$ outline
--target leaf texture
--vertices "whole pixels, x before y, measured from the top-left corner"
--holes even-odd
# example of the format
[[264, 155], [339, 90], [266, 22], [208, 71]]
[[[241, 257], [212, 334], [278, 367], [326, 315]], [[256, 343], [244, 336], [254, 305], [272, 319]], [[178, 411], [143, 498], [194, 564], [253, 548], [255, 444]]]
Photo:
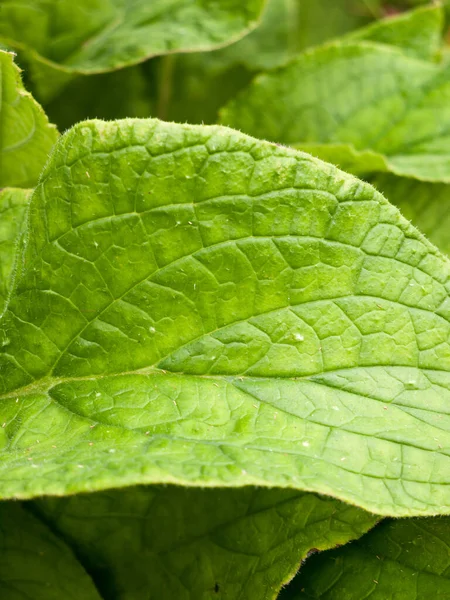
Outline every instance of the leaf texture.
[[26, 209], [31, 190], [6, 188], [0, 191], [0, 314], [2, 313], [11, 288], [19, 238], [25, 227], [25, 219]]
[[31, 201], [27, 243], [18, 265], [20, 275], [0, 325], [1, 456], [0, 485], [2, 497], [58, 494], [143, 483], [173, 482], [188, 485], [215, 486], [268, 485], [294, 488], [328, 494], [380, 514], [410, 515], [450, 512], [449, 479], [450, 314], [448, 261], [371, 186], [303, 153], [256, 140], [225, 128], [167, 124], [153, 120], [128, 120], [116, 122], [83, 122], [66, 134], [58, 144]]

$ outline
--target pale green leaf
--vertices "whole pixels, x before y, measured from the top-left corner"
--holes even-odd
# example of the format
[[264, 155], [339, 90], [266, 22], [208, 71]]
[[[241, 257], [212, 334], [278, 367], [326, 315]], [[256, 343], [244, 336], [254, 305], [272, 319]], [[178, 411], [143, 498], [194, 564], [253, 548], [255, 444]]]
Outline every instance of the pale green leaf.
[[20, 237], [25, 225], [25, 216], [30, 190], [7, 188], [0, 191], [0, 314], [3, 312], [7, 298], [9, 294], [12, 283], [16, 258], [16, 251]]
[[58, 135], [56, 128], [50, 124], [41, 107], [24, 88], [21, 80], [19, 68], [14, 64], [13, 54], [0, 50], [0, 187], [31, 187], [35, 186], [49, 153]]
[[[260, 75], [221, 112], [221, 122], [256, 136], [285, 144], [308, 148], [314, 143], [314, 153], [321, 156], [321, 144], [326, 158], [331, 152], [325, 145], [343, 145], [344, 151], [342, 156], [336, 153], [336, 162], [344, 163], [349, 154], [368, 151], [382, 155], [375, 162], [386, 161], [390, 171], [424, 180], [450, 182], [450, 67], [414, 59], [391, 47], [369, 42], [351, 43], [342, 42], [329, 45], [304, 53], [286, 66], [271, 73]], [[359, 156], [358, 171], [365, 170]]]
[[204, 600], [217, 597], [226, 600], [246, 599], [269, 600], [276, 598], [282, 584], [290, 580], [311, 548], [326, 549], [360, 536], [375, 524], [376, 518], [368, 513], [333, 500], [287, 490], [245, 488], [241, 490], [203, 490], [173, 487], [143, 486], [124, 490], [39, 500], [35, 506], [56, 531], [69, 543], [93, 577], [104, 598], [135, 600], [150, 598], [161, 600]]
[[30, 513], [16, 504], [1, 502], [0, 507], [0, 597], [5, 600], [101, 600], [91, 580], [66, 544], [52, 533], [48, 528]]
[[76, 74], [98, 73], [121, 68], [143, 61], [153, 56], [177, 52], [205, 51], [229, 43], [241, 37], [256, 25], [264, 4], [264, 0], [157, 0], [76, 0], [23, 0], [19, 3], [15, 0], [3, 0], [1, 8], [0, 39], [7, 45], [23, 52], [29, 62], [40, 96], [46, 99], [52, 95]]
[[332, 495], [377, 513], [399, 515], [450, 512], [449, 469], [450, 331], [449, 262], [369, 185], [303, 153], [250, 138], [227, 128], [165, 124], [152, 119], [81, 123], [66, 134], [55, 149], [31, 201], [27, 246], [19, 265], [21, 274], [0, 325], [1, 445], [0, 492], [3, 497], [57, 494], [142, 483], [171, 482], [188, 485], [217, 486], [265, 485], [297, 488]]
[[342, 548], [314, 556], [308, 560], [301, 570], [299, 575], [281, 595], [279, 600], [359, 600], [367, 598], [371, 600], [444, 600], [450, 597], [450, 520], [446, 518], [434, 518], [432, 519], [412, 519], [393, 521], [385, 521], [359, 540]]
[[400, 210], [404, 216], [408, 219], [432, 241], [443, 252], [450, 255], [450, 186], [446, 184], [435, 184], [420, 182], [413, 179], [396, 177], [391, 175], [379, 175], [373, 181], [373, 185], [388, 197]]

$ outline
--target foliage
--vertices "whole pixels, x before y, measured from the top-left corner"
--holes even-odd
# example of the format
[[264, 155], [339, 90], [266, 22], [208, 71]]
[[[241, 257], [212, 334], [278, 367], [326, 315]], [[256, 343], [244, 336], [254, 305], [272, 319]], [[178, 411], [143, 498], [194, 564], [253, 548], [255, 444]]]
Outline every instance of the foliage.
[[1, 599], [162, 600], [388, 599], [447, 598], [450, 537], [450, 210], [450, 70], [445, 38], [447, 5], [373, 0], [246, 0], [85, 0], [4, 0], [0, 6], [0, 210], [0, 589]]

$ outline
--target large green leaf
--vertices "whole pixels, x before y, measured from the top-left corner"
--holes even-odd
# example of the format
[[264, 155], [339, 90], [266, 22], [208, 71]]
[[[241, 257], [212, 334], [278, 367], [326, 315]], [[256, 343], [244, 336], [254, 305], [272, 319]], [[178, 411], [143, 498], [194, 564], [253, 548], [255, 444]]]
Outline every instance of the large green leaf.
[[356, 42], [350, 40], [335, 43], [304, 53], [284, 67], [273, 72], [259, 76], [229, 104], [221, 112], [221, 122], [243, 130], [250, 134], [301, 148], [358, 173], [379, 170], [386, 170], [424, 180], [450, 182], [449, 130], [450, 126], [450, 67], [412, 58], [395, 47], [366, 41]]
[[30, 194], [30, 190], [7, 188], [0, 191], [0, 314], [2, 314], [12, 283], [16, 255], [16, 251], [20, 235], [25, 227], [25, 216], [28, 199]]
[[228, 43], [242, 36], [256, 25], [264, 4], [264, 0], [154, 0], [70, 0], [23, 0], [19, 3], [15, 0], [3, 0], [1, 8], [0, 39], [12, 48], [24, 51], [41, 96], [46, 99], [77, 73], [97, 73], [120, 68], [141, 62], [153, 56], [176, 52], [207, 50]]
[[57, 537], [43, 524], [31, 514], [16, 504], [1, 502], [0, 507], [0, 597], [5, 600], [101, 600], [91, 580], [66, 544]]
[[411, 221], [414, 225], [431, 239], [443, 253], [450, 255], [450, 186], [446, 184], [435, 184], [420, 182], [413, 179], [403, 178], [384, 174], [378, 176], [373, 180], [373, 184], [398, 207], [404, 216]]
[[35, 185], [42, 170], [50, 150], [56, 140], [58, 134], [56, 128], [49, 123], [41, 107], [24, 88], [21, 81], [19, 68], [14, 64], [13, 54], [0, 50], [0, 187], [12, 186], [19, 187], [31, 187]]
[[28, 497], [44, 493], [60, 494], [140, 483], [172, 482], [204, 486], [279, 485], [329, 494], [381, 514], [450, 513], [449, 471], [450, 421], [446, 408], [450, 397], [449, 263], [374, 188], [303, 153], [256, 140], [226, 128], [166, 124], [154, 120], [81, 123], [65, 135], [56, 148], [31, 201], [28, 238], [19, 266], [21, 274], [0, 324], [1, 463], [0, 488], [2, 497]]
[[410, 519], [393, 522], [384, 522], [358, 541], [337, 550], [314, 556], [306, 562], [299, 575], [279, 598], [285, 600], [360, 600], [365, 597], [374, 600], [429, 600], [435, 598], [439, 600], [450, 598], [450, 520], [446, 517], [432, 519]]
[[282, 584], [291, 578], [311, 548], [326, 549], [360, 536], [376, 523], [373, 515], [333, 500], [287, 490], [245, 488], [241, 490], [198, 490], [174, 487], [142, 486], [124, 490], [39, 500], [34, 506], [71, 546], [87, 568], [104, 598], [135, 600], [150, 598], [161, 600], [197, 600], [211, 598], [268, 600], [276, 597]]

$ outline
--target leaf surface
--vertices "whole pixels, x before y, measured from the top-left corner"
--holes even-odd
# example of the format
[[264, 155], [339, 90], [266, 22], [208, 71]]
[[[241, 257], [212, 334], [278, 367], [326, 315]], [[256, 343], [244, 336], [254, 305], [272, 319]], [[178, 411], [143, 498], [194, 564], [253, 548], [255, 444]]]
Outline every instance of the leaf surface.
[[311, 599], [320, 600], [360, 600], [364, 598], [370, 598], [374, 600], [427, 600], [431, 598], [442, 599], [450, 597], [450, 522], [448, 518], [434, 518], [432, 519], [409, 519], [394, 521], [385, 521], [359, 540], [342, 548], [311, 557], [291, 584], [280, 596], [280, 600], [304, 600]]
[[31, 190], [7, 188], [0, 190], [0, 315], [3, 311], [11, 288], [19, 236], [23, 232], [25, 225], [25, 215], [27, 205]]
[[230, 103], [221, 112], [221, 122], [259, 137], [313, 151], [318, 157], [331, 158], [345, 168], [349, 162], [356, 163], [358, 173], [382, 168], [384, 162], [391, 172], [428, 181], [450, 182], [449, 130], [450, 118], [450, 68], [411, 58], [395, 48], [370, 42], [339, 42], [304, 53], [286, 66], [271, 73], [260, 75]]
[[204, 490], [173, 487], [142, 486], [63, 498], [39, 499], [34, 505], [43, 516], [74, 549], [93, 578], [104, 598], [139, 600], [145, 597], [167, 600], [200, 600], [209, 598], [271, 600], [277, 596], [281, 586], [293, 576], [300, 562], [312, 547], [326, 549], [360, 536], [376, 523], [375, 516], [332, 499], [280, 489]]
[[50, 124], [42, 108], [24, 88], [20, 76], [20, 70], [14, 63], [14, 54], [0, 50], [0, 187], [34, 187], [46, 161], [50, 150], [57, 139], [58, 133], [55, 127]]
[[101, 600], [91, 580], [66, 544], [57, 537], [42, 523], [38, 519], [18, 505], [11, 502], [1, 502], [0, 507], [0, 593], [2, 600], [21, 600], [25, 599], [42, 600]]
[[130, 66], [154, 56], [177, 52], [205, 51], [229, 43], [242, 36], [256, 26], [265, 0], [217, 0], [213, 1], [193, 0], [134, 0], [130, 1], [120, 0], [24, 0], [19, 4], [14, 0], [3, 0], [2, 5], [2, 19], [0, 23], [0, 39], [12, 48], [24, 51], [41, 97], [47, 98], [53, 94], [77, 73], [98, 73]]
[[0, 485], [2, 497], [58, 494], [143, 483], [172, 482], [187, 485], [216, 486], [266, 485], [297, 488], [332, 495], [377, 513], [402, 515], [450, 512], [449, 467], [450, 330], [449, 262], [372, 187], [303, 153], [250, 138], [227, 128], [167, 124], [153, 120], [81, 123], [65, 135], [56, 148], [31, 201], [27, 244], [19, 264], [20, 276], [0, 325], [1, 462]]

